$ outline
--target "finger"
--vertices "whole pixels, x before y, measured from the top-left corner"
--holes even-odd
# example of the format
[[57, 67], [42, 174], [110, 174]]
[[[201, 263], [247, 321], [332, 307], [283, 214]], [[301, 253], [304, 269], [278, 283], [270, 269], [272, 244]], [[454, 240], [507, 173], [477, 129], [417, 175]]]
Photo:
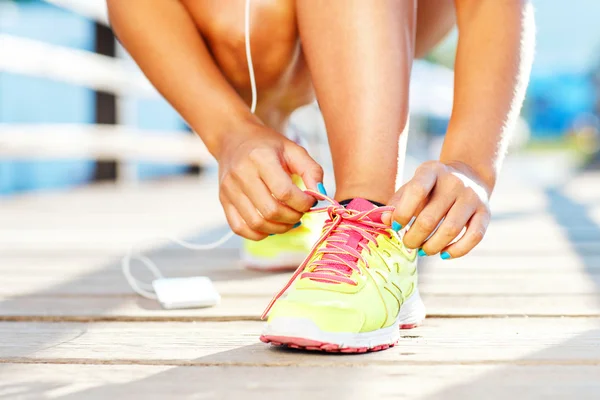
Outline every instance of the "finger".
[[236, 209], [243, 219], [248, 227], [257, 232], [265, 234], [284, 233], [293, 228], [292, 225], [283, 224], [267, 221], [259, 212], [245, 194], [241, 192], [236, 192], [234, 196], [230, 194], [228, 188], [223, 188], [222, 190], [227, 198]]
[[234, 206], [227, 200], [222, 200], [221, 202], [224, 210], [227, 221], [233, 232], [242, 237], [248, 239], [257, 241], [265, 238], [269, 235], [252, 230], [245, 222]]
[[303, 214], [291, 208], [275, 199], [265, 184], [258, 176], [253, 179], [247, 179], [241, 182], [244, 192], [255, 207], [264, 218], [269, 221], [293, 225], [300, 221]]
[[319, 192], [319, 184], [322, 184], [324, 173], [322, 168], [308, 153], [303, 147], [297, 145], [286, 148], [285, 159], [287, 166], [290, 170], [290, 172], [299, 175], [308, 189]]
[[258, 165], [261, 178], [264, 183], [272, 195], [280, 202], [288, 206], [293, 210], [302, 213], [306, 212], [311, 208], [315, 201], [313, 197], [307, 194], [294, 184], [291, 176], [283, 168], [279, 160], [275, 158], [271, 160], [264, 160]]
[[435, 230], [451, 208], [455, 201], [455, 197], [450, 195], [446, 192], [439, 190], [434, 190], [430, 200], [422, 210], [421, 212], [416, 215], [416, 218], [403, 238], [403, 243], [409, 248], [419, 248]]
[[415, 211], [413, 216], [407, 225], [407, 227], [411, 226], [414, 221], [416, 220], [416, 216], [420, 215], [420, 214], [425, 207], [429, 204], [431, 197], [431, 193], [430, 196], [426, 197], [417, 207]]
[[447, 213], [442, 223], [432, 236], [421, 246], [423, 251], [428, 255], [436, 254], [440, 252], [459, 236], [477, 209], [475, 204], [466, 201], [458, 200]]
[[441, 254], [442, 259], [456, 258], [464, 256], [472, 250], [476, 245], [480, 243], [486, 233], [490, 218], [489, 212], [487, 210], [476, 212], [468, 223], [466, 231], [464, 235], [460, 239], [443, 250]]
[[435, 185], [437, 177], [436, 172], [430, 169], [419, 169], [411, 180], [407, 183], [394, 195], [390, 201], [390, 205], [395, 207], [392, 218], [394, 222], [395, 220], [401, 227], [405, 227], [416, 214], [419, 207], [425, 202]]

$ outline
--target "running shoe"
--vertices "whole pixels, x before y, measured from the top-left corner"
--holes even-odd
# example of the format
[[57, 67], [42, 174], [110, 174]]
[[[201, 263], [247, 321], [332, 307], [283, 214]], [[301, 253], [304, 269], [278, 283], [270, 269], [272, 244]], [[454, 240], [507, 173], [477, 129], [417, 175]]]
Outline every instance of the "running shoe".
[[[260, 241], [254, 241], [246, 239], [243, 240], [242, 252], [241, 257], [243, 265], [248, 269], [272, 272], [293, 271], [303, 262], [315, 242], [318, 238], [324, 221], [322, 214], [314, 213], [307, 213], [302, 217], [300, 225], [283, 234], [279, 234], [268, 237]], [[303, 190], [306, 189], [300, 177], [294, 175], [292, 178], [295, 184]]]
[[299, 226], [283, 234], [279, 234], [268, 237], [260, 241], [243, 240], [242, 255], [242, 262], [244, 266], [249, 269], [271, 272], [294, 271], [301, 265], [318, 237], [324, 220], [316, 214], [310, 213], [306, 213], [302, 218]]
[[326, 207], [313, 210], [313, 212], [326, 212], [328, 216], [321, 235], [309, 254], [286, 285], [273, 299], [263, 314], [268, 320], [261, 338], [263, 342], [295, 348], [332, 352], [355, 353], [383, 350], [395, 345], [400, 336], [399, 329], [414, 328], [425, 319], [425, 310], [417, 288], [417, 254], [402, 244], [402, 232], [398, 233], [382, 222], [381, 217], [384, 212], [393, 211], [392, 207], [378, 207], [367, 200], [356, 198], [344, 207], [332, 199], [311, 191], [312, 196], [332, 203]]

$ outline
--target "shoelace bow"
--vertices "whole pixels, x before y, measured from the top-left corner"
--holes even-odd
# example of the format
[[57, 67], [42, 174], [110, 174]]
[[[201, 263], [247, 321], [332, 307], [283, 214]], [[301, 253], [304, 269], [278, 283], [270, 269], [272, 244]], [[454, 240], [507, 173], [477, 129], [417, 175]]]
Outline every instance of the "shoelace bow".
[[[390, 237], [389, 226], [372, 220], [368, 217], [373, 213], [394, 212], [394, 207], [389, 206], [373, 208], [372, 210], [362, 211], [348, 209], [333, 199], [318, 192], [307, 190], [306, 193], [322, 201], [328, 201], [330, 205], [323, 207], [311, 209], [309, 213], [327, 212], [329, 217], [324, 226], [323, 232], [304, 261], [297, 269], [285, 286], [275, 295], [261, 316], [262, 320], [266, 317], [273, 306], [298, 277], [334, 284], [346, 283], [353, 285], [357, 284], [351, 277], [354, 271], [362, 273], [357, 265], [360, 260], [368, 269], [368, 264], [361, 254], [362, 250], [366, 250], [370, 255], [371, 249], [367, 246], [368, 242], [375, 242], [378, 235], [383, 234]], [[348, 244], [351, 238], [351, 233], [359, 233], [366, 241], [360, 240], [357, 245], [358, 250]], [[318, 254], [322, 254], [320, 258], [307, 265]], [[320, 245], [326, 242], [325, 246]]]

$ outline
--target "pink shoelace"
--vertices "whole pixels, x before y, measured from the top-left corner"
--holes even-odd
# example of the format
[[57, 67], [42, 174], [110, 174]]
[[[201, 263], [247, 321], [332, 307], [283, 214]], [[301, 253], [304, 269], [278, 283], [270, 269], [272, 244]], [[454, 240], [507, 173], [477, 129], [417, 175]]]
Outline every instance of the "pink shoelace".
[[[368, 201], [359, 199], [355, 200], [345, 207], [329, 197], [307, 189], [306, 193], [320, 200], [330, 202], [328, 206], [313, 209], [309, 212], [327, 212], [329, 217], [324, 226], [323, 232], [309, 254], [295, 272], [287, 283], [273, 298], [261, 316], [263, 320], [277, 301], [289, 288], [298, 277], [326, 283], [337, 284], [345, 283], [352, 285], [358, 284], [351, 278], [354, 271], [362, 273], [357, 265], [361, 260], [368, 269], [368, 264], [361, 254], [364, 249], [370, 254], [369, 242], [375, 242], [378, 235], [390, 236], [389, 226], [381, 222], [381, 215], [385, 212], [393, 212], [394, 208], [390, 206], [382, 207], [372, 206]], [[308, 266], [315, 255], [322, 254]], [[352, 204], [357, 201], [362, 201], [357, 207]], [[326, 246], [320, 246], [325, 242]]]

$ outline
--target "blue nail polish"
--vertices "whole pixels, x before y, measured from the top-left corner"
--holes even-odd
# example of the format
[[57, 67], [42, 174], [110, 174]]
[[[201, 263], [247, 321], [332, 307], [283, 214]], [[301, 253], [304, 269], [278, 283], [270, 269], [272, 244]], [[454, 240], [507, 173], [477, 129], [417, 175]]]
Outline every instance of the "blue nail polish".
[[326, 196], [327, 196], [327, 193], [323, 184], [324, 183], [317, 183], [317, 188], [320, 193]]
[[440, 257], [442, 258], [440, 259], [446, 260], [451, 258], [451, 255], [447, 252], [443, 252], [444, 253], [441, 253]]
[[395, 221], [393, 221], [391, 226], [393, 231], [398, 232], [401, 228], [402, 230], [402, 225]]
[[418, 255], [422, 257], [428, 256], [427, 255], [427, 254], [422, 248], [418, 250]]
[[293, 229], [298, 227], [302, 224], [301, 223], [300, 221], [296, 223], [292, 228]]

